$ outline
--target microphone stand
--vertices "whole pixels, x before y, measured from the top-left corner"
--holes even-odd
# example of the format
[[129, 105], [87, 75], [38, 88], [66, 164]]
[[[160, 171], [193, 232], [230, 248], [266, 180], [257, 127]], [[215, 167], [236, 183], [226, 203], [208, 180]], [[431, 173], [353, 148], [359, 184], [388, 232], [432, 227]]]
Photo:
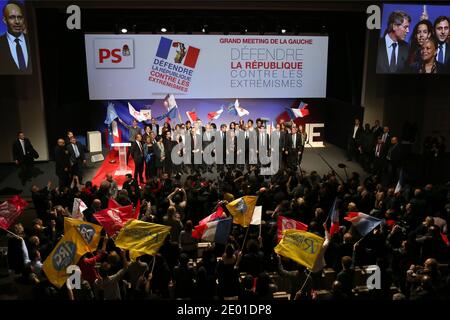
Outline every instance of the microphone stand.
[[310, 143], [308, 139], [307, 143], [314, 151], [324, 162], [341, 181], [344, 185], [345, 184], [344, 180], [342, 178], [334, 169], [326, 160], [319, 152], [315, 151], [313, 146]]

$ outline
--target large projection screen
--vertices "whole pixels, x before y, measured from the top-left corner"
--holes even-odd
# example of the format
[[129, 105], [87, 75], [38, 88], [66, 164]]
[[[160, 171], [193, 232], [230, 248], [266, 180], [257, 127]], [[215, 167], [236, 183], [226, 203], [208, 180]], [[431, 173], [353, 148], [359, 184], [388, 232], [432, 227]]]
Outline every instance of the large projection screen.
[[168, 93], [175, 94], [179, 99], [214, 98], [322, 98], [326, 96], [328, 36], [304, 36], [192, 35], [110, 35], [86, 34], [85, 39], [90, 100], [125, 99], [151, 99], [162, 98]]

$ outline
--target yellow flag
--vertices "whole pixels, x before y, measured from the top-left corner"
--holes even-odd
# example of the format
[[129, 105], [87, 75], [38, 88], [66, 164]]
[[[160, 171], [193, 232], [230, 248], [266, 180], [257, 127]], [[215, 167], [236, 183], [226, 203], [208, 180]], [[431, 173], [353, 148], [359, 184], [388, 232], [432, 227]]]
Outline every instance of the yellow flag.
[[257, 196], [244, 196], [233, 201], [226, 206], [228, 210], [233, 217], [233, 223], [238, 224], [244, 227], [248, 227], [250, 225], [255, 206], [258, 198]]
[[130, 250], [130, 258], [134, 261], [136, 257], [147, 254], [150, 255], [155, 255], [164, 242], [165, 238], [169, 234], [171, 227], [163, 225], [136, 220], [129, 220], [120, 231], [115, 241], [115, 245], [121, 249]]
[[43, 269], [50, 282], [59, 288], [63, 286], [70, 274], [67, 273], [67, 268], [71, 265], [76, 265], [82, 256], [90, 250], [79, 233], [75, 228], [72, 228], [67, 231], [62, 239], [58, 243], [43, 264]]
[[283, 231], [283, 237], [279, 244], [273, 250], [278, 254], [291, 259], [302, 265], [303, 265], [310, 269], [313, 268], [321, 251], [324, 240], [324, 238], [305, 231], [293, 229], [288, 229]]
[[78, 231], [80, 236], [84, 239], [89, 251], [93, 251], [97, 249], [101, 236], [101, 231], [103, 227], [95, 224], [80, 220], [66, 217], [64, 220], [64, 233], [66, 234], [70, 229], [74, 229]]

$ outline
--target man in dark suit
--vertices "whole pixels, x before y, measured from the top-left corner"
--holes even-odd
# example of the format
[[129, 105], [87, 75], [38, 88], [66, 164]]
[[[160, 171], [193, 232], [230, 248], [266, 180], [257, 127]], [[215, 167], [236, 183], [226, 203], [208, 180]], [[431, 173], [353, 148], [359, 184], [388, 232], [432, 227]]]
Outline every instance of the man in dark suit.
[[64, 139], [58, 139], [57, 144], [55, 148], [55, 168], [56, 174], [59, 179], [59, 188], [61, 189], [66, 186], [70, 186], [70, 162], [69, 153], [66, 148]]
[[13, 151], [13, 157], [14, 161], [19, 168], [19, 177], [23, 185], [24, 185], [26, 181], [31, 179], [32, 172], [34, 159], [38, 158], [39, 156], [33, 147], [29, 139], [25, 138], [24, 132], [19, 132], [18, 137], [13, 144], [12, 153]]
[[221, 153], [217, 151], [216, 154], [216, 159], [217, 163], [219, 162], [219, 156], [220, 154], [220, 159], [222, 163], [222, 164], [217, 164], [217, 169], [218, 171], [223, 172], [225, 168], [225, 166], [227, 162], [226, 154], [227, 148], [227, 126], [226, 124], [222, 124], [220, 125], [220, 129], [215, 135], [215, 141], [217, 141], [216, 148], [220, 147], [219, 146], [219, 140], [222, 145], [222, 149], [221, 147], [222, 152]]
[[403, 150], [402, 146], [398, 141], [398, 137], [391, 137], [391, 146], [387, 152], [386, 157], [388, 167], [387, 178], [388, 184], [396, 183], [398, 180], [400, 172], [403, 162]]
[[151, 131], [155, 132], [156, 135], [159, 135], [159, 124], [157, 124], [157, 122], [155, 118], [152, 118], [151, 120], [151, 124], [149, 124], [149, 126], [151, 130]]
[[258, 165], [261, 165], [261, 157], [268, 157], [270, 156], [269, 147], [269, 136], [266, 132], [265, 127], [262, 123], [260, 125], [257, 132], [257, 145], [258, 161]]
[[448, 66], [450, 59], [450, 44], [448, 43], [449, 39], [449, 35], [450, 19], [445, 16], [439, 16], [434, 23], [434, 28], [436, 36], [438, 40], [438, 46], [437, 51], [436, 60], [444, 65]]
[[383, 128], [380, 126], [380, 122], [379, 120], [375, 120], [375, 125], [372, 127], [371, 131], [372, 130], [374, 137], [374, 141], [376, 144], [376, 142], [379, 136], [380, 137], [383, 132]]
[[406, 37], [409, 32], [409, 26], [412, 18], [406, 13], [402, 11], [393, 11], [388, 18], [388, 25], [383, 38], [379, 39], [378, 45], [377, 62], [376, 69], [377, 73], [399, 73], [404, 72], [407, 67], [409, 47], [405, 41]]
[[142, 143], [142, 135], [140, 134], [136, 134], [135, 137], [135, 141], [132, 142], [130, 149], [130, 153], [134, 161], [135, 166], [134, 175], [134, 180], [139, 181], [142, 185], [144, 182], [143, 174], [144, 164], [144, 149]]
[[31, 55], [29, 51], [30, 46], [29, 45], [28, 38], [24, 32], [25, 26], [24, 8], [20, 3], [11, 1], [3, 8], [3, 21], [7, 26], [7, 32], [0, 37], [0, 74], [25, 74], [31, 72]]
[[294, 170], [297, 170], [298, 165], [299, 161], [299, 157], [301, 153], [302, 149], [302, 139], [300, 134], [298, 134], [296, 125], [291, 128], [291, 133], [286, 136], [286, 141], [285, 152], [287, 155], [287, 159], [288, 167]]
[[81, 143], [77, 141], [75, 136], [70, 137], [70, 143], [67, 147], [67, 151], [69, 152], [69, 156], [71, 167], [71, 178], [73, 178], [73, 176], [77, 176], [80, 183], [82, 183], [82, 169], [84, 164], [86, 164], [85, 154], [84, 147]]
[[351, 161], [353, 157], [354, 158], [358, 159], [359, 158], [361, 143], [361, 139], [363, 131], [363, 129], [358, 118], [357, 119], [356, 117], [354, 126], [352, 128], [351, 132], [349, 133], [348, 144], [348, 159], [346, 160]]

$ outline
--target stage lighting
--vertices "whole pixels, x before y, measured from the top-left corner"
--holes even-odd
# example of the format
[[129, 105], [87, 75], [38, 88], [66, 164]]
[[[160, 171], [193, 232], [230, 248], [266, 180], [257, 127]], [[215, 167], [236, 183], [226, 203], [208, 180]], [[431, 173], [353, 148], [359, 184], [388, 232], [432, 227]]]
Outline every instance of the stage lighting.
[[120, 32], [124, 34], [128, 32], [129, 31], [125, 28], [122, 28], [121, 30], [122, 31]]
[[284, 34], [286, 33], [286, 29], [281, 29], [281, 33]]
[[208, 25], [205, 24], [202, 28], [202, 32], [207, 34], [208, 33], [209, 33], [208, 29]]
[[166, 31], [167, 33], [167, 29], [164, 27], [162, 27], [161, 30], [161, 32], [165, 33]]

